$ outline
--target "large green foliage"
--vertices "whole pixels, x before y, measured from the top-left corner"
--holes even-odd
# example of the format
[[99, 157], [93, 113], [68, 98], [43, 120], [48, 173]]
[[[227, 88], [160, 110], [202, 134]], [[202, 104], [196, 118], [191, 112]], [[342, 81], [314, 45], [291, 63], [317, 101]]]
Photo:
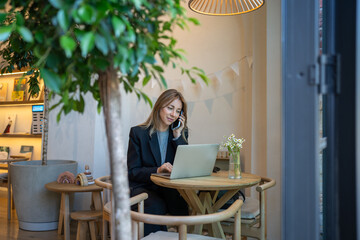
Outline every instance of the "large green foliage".
[[[60, 96], [60, 101], [55, 106], [61, 106], [58, 119], [63, 111], [66, 115], [72, 110], [83, 112], [85, 103], [83, 97], [84, 93], [91, 92], [94, 98], [101, 104], [98, 82], [94, 74], [104, 72], [110, 68], [118, 69], [120, 73], [118, 79], [127, 92], [135, 92], [138, 96], [151, 104], [151, 100], [134, 85], [141, 80], [144, 86], [151, 78], [155, 78], [162, 86], [167, 87], [164, 75], [164, 66], [170, 65], [177, 68], [179, 61], [185, 60], [182, 49], [175, 49], [176, 40], [171, 33], [175, 25], [186, 29], [188, 21], [198, 25], [197, 19], [188, 18], [185, 14], [185, 10], [180, 4], [180, 0], [167, 0], [163, 1], [145, 0], [49, 0], [12, 0], [5, 4], [0, 2], [0, 40], [3, 48], [0, 52], [3, 58], [9, 65], [2, 65], [1, 72], [11, 72], [16, 68], [30, 68], [28, 75], [33, 74], [29, 81], [31, 94], [39, 92], [38, 82], [39, 70], [46, 85], [53, 93]], [[198, 76], [206, 82], [208, 81], [203, 71], [195, 67], [188, 69], [179, 67], [182, 72], [188, 75], [192, 82], [196, 81], [194, 76]]]

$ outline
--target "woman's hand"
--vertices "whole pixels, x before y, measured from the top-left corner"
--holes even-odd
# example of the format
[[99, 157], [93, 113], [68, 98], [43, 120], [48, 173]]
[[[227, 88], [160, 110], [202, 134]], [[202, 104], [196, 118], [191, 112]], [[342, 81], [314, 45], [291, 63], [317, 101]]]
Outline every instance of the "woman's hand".
[[171, 173], [173, 167], [171, 163], [167, 162], [166, 162], [157, 169], [157, 173], [162, 173], [167, 172]]
[[184, 128], [185, 119], [184, 115], [180, 115], [179, 118], [180, 123], [181, 123], [179, 128], [174, 130], [173, 131], [174, 138], [178, 138], [181, 134], [181, 133]]

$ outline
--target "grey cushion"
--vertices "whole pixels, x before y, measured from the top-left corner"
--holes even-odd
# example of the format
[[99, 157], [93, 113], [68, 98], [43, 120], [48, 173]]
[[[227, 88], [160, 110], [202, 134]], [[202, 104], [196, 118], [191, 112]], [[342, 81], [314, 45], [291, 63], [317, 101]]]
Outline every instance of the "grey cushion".
[[259, 200], [250, 197], [246, 197], [246, 199], [244, 203], [241, 208], [241, 218], [244, 219], [253, 219], [260, 214], [259, 204]]
[[[159, 232], [152, 233], [141, 239], [144, 240], [178, 240], [179, 238], [178, 233], [174, 232], [170, 232], [158, 231]], [[201, 239], [208, 240], [221, 240], [218, 238], [210, 237], [202, 235], [192, 234], [187, 234], [187, 239], [190, 240], [203, 240]]]

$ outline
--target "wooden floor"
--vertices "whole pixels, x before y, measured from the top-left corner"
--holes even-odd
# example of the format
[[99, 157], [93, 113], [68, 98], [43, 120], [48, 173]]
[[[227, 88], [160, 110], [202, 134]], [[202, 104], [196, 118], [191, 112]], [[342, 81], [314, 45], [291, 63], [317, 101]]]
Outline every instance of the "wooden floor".
[[[11, 220], [7, 220], [7, 188], [0, 188], [0, 240], [59, 240], [64, 240], [63, 234], [62, 236], [57, 235], [57, 230], [41, 232], [36, 232], [26, 231], [19, 229], [16, 212], [15, 210], [12, 210], [11, 215]], [[71, 239], [76, 239], [76, 235], [77, 225], [76, 221], [71, 221]], [[228, 240], [232, 239], [231, 235], [227, 235], [226, 238]], [[100, 240], [100, 235], [99, 238]]]
[[[13, 210], [12, 211], [11, 221], [7, 219], [7, 193], [6, 188], [0, 188], [0, 239], [3, 240], [43, 240], [41, 239], [48, 240], [63, 240], [63, 236], [59, 236], [56, 231], [58, 230], [41, 232], [36, 232], [26, 231], [19, 229], [16, 212], [17, 211]], [[71, 227], [71, 239], [76, 239], [76, 222], [72, 220]]]

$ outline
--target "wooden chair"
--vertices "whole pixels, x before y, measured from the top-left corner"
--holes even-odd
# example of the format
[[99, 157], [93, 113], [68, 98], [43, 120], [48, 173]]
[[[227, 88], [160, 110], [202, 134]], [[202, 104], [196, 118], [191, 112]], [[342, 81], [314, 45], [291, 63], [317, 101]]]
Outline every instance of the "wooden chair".
[[[260, 182], [258, 186], [256, 187], [256, 191], [259, 192], [259, 200], [254, 198], [247, 197], [245, 201], [241, 210], [241, 228], [242, 236], [256, 238], [260, 240], [266, 240], [266, 221], [265, 217], [266, 215], [265, 200], [266, 202], [265, 194], [265, 190], [269, 189], [275, 185], [275, 180], [266, 177], [262, 177]], [[232, 233], [233, 224], [234, 220], [231, 218], [222, 222], [223, 230], [228, 233]]]
[[86, 211], [81, 211], [71, 212], [70, 217], [73, 219], [78, 221], [77, 235], [76, 240], [83, 240], [87, 239], [87, 230], [89, 226], [91, 240], [95, 240], [97, 239], [96, 237], [95, 222], [101, 219], [102, 215], [102, 211], [95, 211], [90, 210]]
[[110, 235], [111, 239], [113, 239], [111, 235], [112, 235], [111, 226], [111, 212], [112, 206], [111, 198], [112, 188], [111, 177], [109, 176], [105, 176], [95, 179], [95, 184], [103, 188], [104, 189], [103, 194], [103, 200], [104, 204], [103, 208], [102, 229], [102, 240], [103, 240], [107, 239], [108, 235], [108, 228], [110, 231]]
[[[185, 216], [152, 215], [143, 213], [143, 201], [148, 197], [146, 193], [142, 193], [130, 199], [132, 205], [138, 203], [138, 212], [131, 211], [132, 225], [132, 240], [153, 240], [151, 239], [159, 240], [164, 239], [168, 240], [177, 239], [182, 240], [189, 239], [194, 239], [215, 240], [216, 238], [206, 236], [187, 233], [187, 225], [191, 225], [206, 224], [215, 222], [219, 222], [234, 216], [234, 222], [235, 230], [233, 234], [233, 239], [239, 240], [241, 236], [241, 229], [240, 224], [241, 214], [240, 209], [243, 203], [242, 200], [237, 200], [227, 209], [221, 212], [203, 215]], [[178, 233], [174, 232], [167, 232], [159, 231], [155, 233], [152, 233], [145, 237], [143, 237], [143, 223], [162, 225], [169, 225], [178, 226]]]

